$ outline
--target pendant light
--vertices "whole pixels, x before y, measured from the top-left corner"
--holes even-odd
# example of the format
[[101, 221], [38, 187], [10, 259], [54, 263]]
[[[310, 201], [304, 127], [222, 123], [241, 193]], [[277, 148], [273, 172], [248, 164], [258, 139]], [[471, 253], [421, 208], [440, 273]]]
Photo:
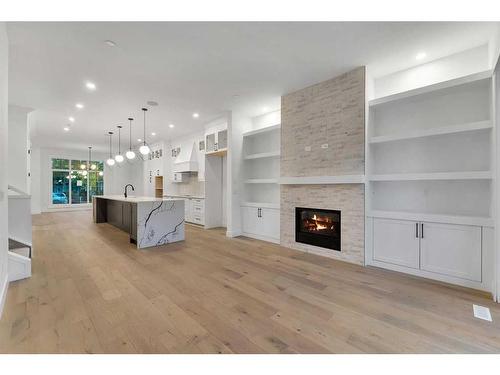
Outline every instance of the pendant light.
[[149, 154], [150, 150], [149, 146], [147, 146], [146, 141], [146, 114], [147, 108], [142, 108], [142, 110], [144, 114], [144, 137], [143, 141], [144, 141], [143, 145], [139, 148], [139, 150], [142, 155], [146, 155]]
[[120, 125], [117, 126], [118, 130], [119, 144], [118, 150], [118, 154], [115, 157], [116, 162], [120, 163], [124, 161], [124, 158], [122, 154], [121, 156], [121, 130], [122, 126]]
[[97, 169], [97, 165], [96, 164], [92, 162], [92, 158], [91, 153], [92, 148], [93, 147], [89, 146], [89, 152], [88, 165], [87, 169], [90, 171], [93, 171]]
[[112, 156], [112, 138], [113, 132], [109, 131], [111, 132], [108, 132], [109, 136], [109, 142], [110, 148], [109, 157], [106, 162], [108, 166], [113, 166], [115, 163], [115, 161]]
[[135, 156], [136, 156], [134, 151], [132, 151], [132, 143], [131, 139], [132, 133], [132, 124], [133, 118], [128, 118], [130, 125], [130, 127], [129, 132], [130, 130], [129, 137], [129, 149], [126, 153], [126, 155], [127, 159], [131, 160], [135, 158]]
[[87, 162], [87, 164], [85, 168], [81, 168], [84, 169], [82, 173], [83, 176], [87, 176], [88, 172], [87, 169], [90, 170], [91, 151], [92, 146], [91, 148], [89, 145], [88, 149], [89, 147], [89, 156]]

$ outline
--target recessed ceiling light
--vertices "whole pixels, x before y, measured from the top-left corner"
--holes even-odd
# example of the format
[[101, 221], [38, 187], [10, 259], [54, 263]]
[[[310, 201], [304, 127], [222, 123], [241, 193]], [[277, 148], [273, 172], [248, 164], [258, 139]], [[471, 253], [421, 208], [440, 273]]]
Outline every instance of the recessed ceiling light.
[[75, 122], [75, 118], [74, 117], [70, 117], [67, 119], [71, 122]]
[[193, 113], [192, 117], [195, 118], [199, 118], [199, 114], [197, 113]]
[[262, 106], [262, 111], [267, 112], [265, 111], [269, 111], [269, 107], [265, 106], [263, 108]]
[[79, 109], [83, 109], [84, 107], [85, 106], [81, 103], [77, 103], [76, 102], [75, 107]]
[[173, 124], [169, 124], [169, 128], [174, 128], [175, 125]]
[[151, 133], [152, 136], [156, 136], [156, 133], [154, 132]]
[[66, 126], [67, 127], [65, 127], [62, 129], [67, 132], [71, 129], [70, 128]]
[[152, 106], [158, 106], [158, 102], [150, 100], [151, 101], [147, 101], [147, 105]]
[[418, 60], [421, 60], [425, 58], [427, 56], [425, 52], [419, 52], [416, 56], [417, 61]]
[[88, 89], [93, 91], [96, 90], [96, 86], [95, 83], [89, 81], [85, 83], [85, 85], [87, 88]]
[[114, 41], [110, 40], [105, 40], [105, 42], [108, 46], [113, 47], [117, 46], [116, 45], [116, 43]]
[[142, 142], [142, 139], [140, 138], [137, 139], [138, 142]]

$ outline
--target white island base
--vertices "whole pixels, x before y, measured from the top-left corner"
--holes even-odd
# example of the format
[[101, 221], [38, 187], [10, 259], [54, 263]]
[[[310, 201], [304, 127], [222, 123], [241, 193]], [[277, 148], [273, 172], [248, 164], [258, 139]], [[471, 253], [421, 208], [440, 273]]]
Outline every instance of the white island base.
[[130, 234], [130, 242], [136, 244], [139, 249], [164, 245], [170, 243], [181, 241], [185, 239], [185, 220], [184, 201], [181, 199], [173, 199], [140, 197], [106, 196], [93, 196], [93, 215], [95, 223], [102, 223], [106, 222]]

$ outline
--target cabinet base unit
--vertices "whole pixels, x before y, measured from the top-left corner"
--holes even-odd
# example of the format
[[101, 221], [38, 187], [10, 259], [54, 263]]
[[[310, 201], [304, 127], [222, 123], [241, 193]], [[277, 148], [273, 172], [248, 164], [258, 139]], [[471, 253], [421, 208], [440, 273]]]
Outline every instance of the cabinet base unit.
[[280, 210], [278, 209], [261, 207], [252, 207], [241, 206], [242, 218], [242, 223], [243, 231], [242, 235], [249, 237], [258, 239], [279, 244], [280, 240]]
[[470, 225], [464, 225], [381, 218], [374, 217], [367, 221], [370, 251], [367, 255], [366, 264], [458, 285], [488, 291], [492, 290], [493, 275], [491, 257], [493, 246], [493, 228]]

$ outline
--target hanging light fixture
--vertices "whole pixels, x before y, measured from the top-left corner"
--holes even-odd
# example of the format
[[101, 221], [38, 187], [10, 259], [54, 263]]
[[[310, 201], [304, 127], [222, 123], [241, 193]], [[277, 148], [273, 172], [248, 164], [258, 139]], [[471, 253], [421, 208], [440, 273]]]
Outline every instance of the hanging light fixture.
[[118, 154], [115, 157], [116, 162], [120, 163], [124, 161], [124, 158], [122, 154], [121, 156], [121, 130], [122, 126], [120, 125], [117, 126], [118, 130], [119, 144], [118, 150]]
[[115, 163], [115, 161], [112, 156], [112, 138], [113, 132], [109, 131], [111, 132], [108, 132], [109, 136], [109, 140], [110, 150], [109, 157], [106, 162], [108, 165], [109, 166], [113, 166]]
[[89, 148], [89, 156], [87, 162], [86, 168], [81, 168], [84, 169], [82, 173], [83, 176], [87, 176], [88, 172], [87, 169], [90, 170], [91, 151], [91, 146], [87, 147]]
[[131, 140], [132, 132], [132, 124], [133, 118], [128, 118], [128, 119], [130, 123], [129, 145], [129, 149], [126, 153], [126, 155], [127, 159], [131, 160], [135, 158], [135, 156], [136, 156], [134, 151], [132, 151], [132, 144]]
[[92, 163], [91, 151], [92, 147], [90, 145], [89, 148], [89, 152], [88, 165], [87, 169], [90, 171], [91, 170], [96, 170], [97, 167], [95, 163]]
[[147, 108], [142, 108], [142, 110], [144, 114], [144, 135], [143, 144], [139, 149], [139, 150], [142, 155], [146, 155], [149, 154], [150, 150], [149, 146], [147, 146], [146, 141], [146, 114]]

